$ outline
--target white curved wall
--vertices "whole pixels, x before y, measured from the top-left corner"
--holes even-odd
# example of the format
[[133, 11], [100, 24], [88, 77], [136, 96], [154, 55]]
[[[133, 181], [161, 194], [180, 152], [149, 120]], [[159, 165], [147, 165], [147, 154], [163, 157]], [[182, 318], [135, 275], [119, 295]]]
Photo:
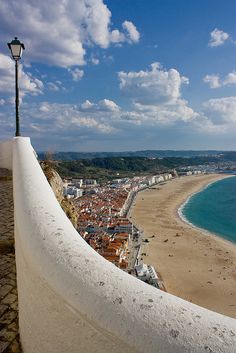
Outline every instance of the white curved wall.
[[127, 353], [131, 352], [156, 353], [198, 353], [207, 352], [234, 353], [236, 345], [236, 320], [207, 310], [176, 297], [158, 290], [136, 279], [120, 270], [97, 254], [78, 234], [61, 209], [34, 155], [33, 149], [28, 138], [17, 138], [13, 139], [13, 170], [16, 252], [21, 342], [25, 353]]

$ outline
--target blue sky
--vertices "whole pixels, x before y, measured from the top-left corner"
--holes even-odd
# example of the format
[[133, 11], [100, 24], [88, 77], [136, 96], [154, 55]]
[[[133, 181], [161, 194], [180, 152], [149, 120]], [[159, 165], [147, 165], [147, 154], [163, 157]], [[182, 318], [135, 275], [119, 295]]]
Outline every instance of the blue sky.
[[1, 141], [14, 137], [15, 127], [14, 94], [14, 65], [6, 44], [16, 36], [26, 45], [20, 67], [20, 90], [21, 94], [20, 113], [22, 136], [30, 136], [35, 150], [86, 151], [114, 151], [156, 149], [236, 149], [236, 26], [235, 22], [236, 4], [235, 0], [84, 0], [23, 0], [19, 1], [0, 0], [0, 105]]

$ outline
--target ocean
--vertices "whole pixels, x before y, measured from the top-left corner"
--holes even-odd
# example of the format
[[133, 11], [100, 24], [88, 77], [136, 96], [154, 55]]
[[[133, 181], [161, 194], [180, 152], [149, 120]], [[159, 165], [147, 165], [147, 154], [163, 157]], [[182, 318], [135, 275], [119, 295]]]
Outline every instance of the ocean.
[[199, 192], [190, 197], [180, 209], [180, 213], [185, 220], [195, 226], [216, 234], [232, 242], [236, 243], [236, 176], [235, 176], [212, 183]]

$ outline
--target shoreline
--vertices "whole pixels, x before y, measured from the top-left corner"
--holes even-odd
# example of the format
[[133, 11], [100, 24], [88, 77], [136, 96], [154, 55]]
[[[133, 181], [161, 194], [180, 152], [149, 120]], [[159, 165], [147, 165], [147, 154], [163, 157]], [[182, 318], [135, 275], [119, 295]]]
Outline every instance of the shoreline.
[[178, 218], [183, 222], [196, 230], [197, 230], [207, 235], [208, 236], [212, 236], [216, 237], [219, 241], [223, 241], [222, 240], [230, 245], [235, 245], [236, 247], [236, 242], [234, 242], [228, 239], [224, 238], [224, 236], [216, 233], [214, 233], [206, 229], [199, 227], [195, 225], [189, 221], [187, 219], [182, 212], [182, 210], [192, 197], [193, 196], [203, 191], [211, 185], [221, 180], [236, 176], [236, 175], [229, 175], [231, 176], [226, 176], [211, 182], [203, 187], [197, 191], [189, 195], [185, 201], [176, 208], [176, 213]]
[[193, 225], [180, 218], [178, 211], [183, 204], [194, 194], [200, 192], [212, 183], [230, 176], [214, 175], [193, 176], [183, 177], [169, 181], [163, 185], [159, 184], [138, 194], [129, 212], [132, 222], [136, 223], [143, 232], [143, 237], [148, 238], [149, 244], [143, 245], [143, 251], [148, 255], [143, 257], [143, 261], [152, 265], [161, 275], [168, 292], [194, 303], [229, 316], [236, 318], [236, 245], [228, 240]]

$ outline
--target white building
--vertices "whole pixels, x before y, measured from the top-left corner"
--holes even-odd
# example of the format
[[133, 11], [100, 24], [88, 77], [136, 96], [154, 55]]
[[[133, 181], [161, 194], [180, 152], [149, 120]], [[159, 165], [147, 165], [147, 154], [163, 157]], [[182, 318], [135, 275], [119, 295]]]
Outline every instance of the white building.
[[67, 185], [68, 186], [63, 186], [63, 195], [67, 197], [68, 198], [74, 198], [81, 197], [83, 194], [83, 190], [76, 187], [75, 186], [71, 186]]
[[148, 179], [147, 181], [149, 186], [153, 185], [154, 183], [155, 185], [156, 180], [155, 176], [153, 176], [149, 178]]
[[85, 179], [84, 182], [85, 185], [96, 185], [97, 183], [98, 182], [94, 179]]
[[143, 264], [136, 265], [135, 268], [137, 278], [145, 282], [152, 284], [157, 284], [158, 280], [158, 277], [156, 272], [153, 266], [144, 264], [142, 263]]
[[164, 182], [164, 177], [161, 175], [157, 176], [156, 177], [156, 183]]
[[72, 182], [77, 188], [81, 188], [83, 184], [83, 179], [74, 179], [73, 177]]

